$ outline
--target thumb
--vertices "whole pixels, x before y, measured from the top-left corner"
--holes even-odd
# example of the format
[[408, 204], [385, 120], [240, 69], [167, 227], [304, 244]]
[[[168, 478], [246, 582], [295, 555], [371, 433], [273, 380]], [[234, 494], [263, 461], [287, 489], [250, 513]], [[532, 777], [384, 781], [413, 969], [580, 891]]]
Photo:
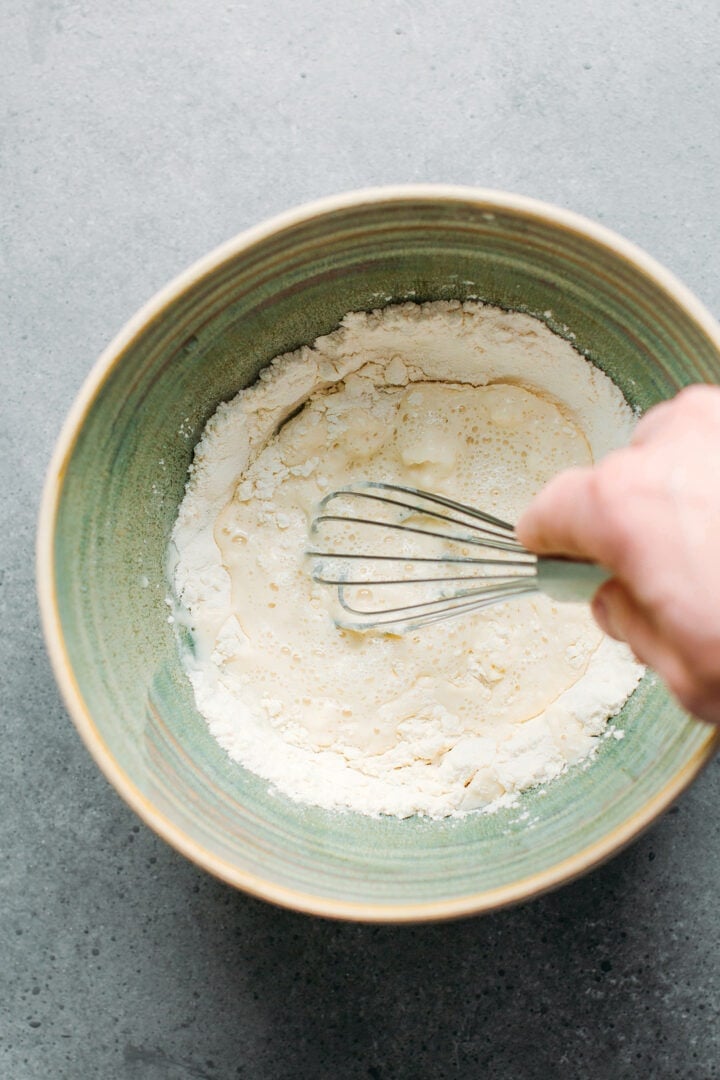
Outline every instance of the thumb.
[[516, 536], [525, 547], [539, 555], [548, 554], [603, 562], [603, 547], [601, 533], [598, 527], [598, 510], [594, 482], [594, 469], [590, 467], [569, 469], [557, 475], [538, 494], [521, 517], [516, 527]]

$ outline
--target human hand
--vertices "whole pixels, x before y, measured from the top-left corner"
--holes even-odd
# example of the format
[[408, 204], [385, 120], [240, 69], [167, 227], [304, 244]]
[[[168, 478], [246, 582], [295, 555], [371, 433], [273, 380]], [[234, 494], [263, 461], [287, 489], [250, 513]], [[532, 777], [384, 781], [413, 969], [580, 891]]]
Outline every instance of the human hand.
[[598, 562], [615, 575], [595, 595], [592, 607], [597, 622], [608, 635], [628, 643], [639, 660], [655, 669], [685, 708], [699, 718], [720, 724], [720, 388], [696, 385], [681, 391], [674, 399], [652, 408], [639, 423], [629, 446], [613, 452], [593, 467], [572, 469], [558, 475], [535, 498], [517, 525], [517, 537], [527, 548], [539, 554], [564, 556]]

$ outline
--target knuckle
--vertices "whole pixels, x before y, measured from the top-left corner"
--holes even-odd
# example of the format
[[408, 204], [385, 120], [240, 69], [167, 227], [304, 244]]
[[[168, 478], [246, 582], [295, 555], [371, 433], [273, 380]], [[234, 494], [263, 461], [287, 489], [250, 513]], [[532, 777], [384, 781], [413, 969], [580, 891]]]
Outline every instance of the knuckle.
[[699, 402], [707, 400], [708, 393], [712, 393], [712, 389], [705, 384], [695, 383], [681, 389], [676, 396], [676, 400], [687, 404]]
[[670, 691], [687, 711], [693, 713], [701, 703], [701, 690], [697, 681], [684, 666], [677, 666], [675, 670], [663, 673], [666, 683]]
[[685, 663], [696, 683], [707, 692], [720, 697], [720, 642], [717, 635], [709, 632], [699, 635], [688, 632], [684, 643]]
[[675, 398], [678, 407], [693, 417], [703, 416], [716, 419], [720, 416], [720, 391], [717, 387], [704, 384], [693, 384], [682, 389]]
[[695, 673], [686, 670], [675, 673], [668, 681], [669, 688], [685, 710], [694, 716], [703, 719], [716, 719], [720, 711], [720, 680], [717, 676], [705, 678]]
[[702, 718], [706, 712], [709, 706], [709, 699], [704, 689], [697, 685], [683, 682], [676, 688], [671, 685], [670, 688], [684, 709], [693, 716]]

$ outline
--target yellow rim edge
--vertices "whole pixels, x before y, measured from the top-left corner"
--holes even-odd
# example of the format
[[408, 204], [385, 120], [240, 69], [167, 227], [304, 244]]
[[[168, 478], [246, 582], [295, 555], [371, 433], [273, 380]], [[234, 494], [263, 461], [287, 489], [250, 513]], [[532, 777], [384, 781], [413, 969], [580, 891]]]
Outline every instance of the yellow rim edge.
[[602, 839], [547, 870], [509, 885], [452, 900], [402, 905], [359, 903], [328, 899], [286, 888], [239, 869], [193, 841], [146, 798], [115, 760], [100, 735], [80, 693], [65, 646], [56, 595], [53, 538], [63, 477], [79, 431], [98, 391], [131, 343], [178, 295], [242, 251], [281, 230], [334, 211], [382, 202], [400, 202], [423, 198], [468, 202], [488, 210], [512, 211], [549, 222], [610, 249], [672, 295], [714, 343], [720, 354], [720, 327], [699, 300], [676, 277], [630, 241], [580, 215], [528, 197], [488, 189], [448, 185], [421, 184], [371, 188], [327, 197], [282, 213], [236, 236], [193, 264], [162, 289], [131, 318], [102, 353], [88, 375], [62, 427], [48, 470], [40, 505], [37, 540], [37, 588], [44, 637], [56, 679], [75, 726], [96, 763], [121, 796], [156, 833], [192, 861], [229, 884], [258, 897], [301, 912], [327, 917], [376, 922], [432, 921], [491, 911], [531, 898], [574, 879], [616, 853], [652, 823], [690, 783], [720, 746], [720, 730], [708, 727], [707, 738], [691, 759], [655, 797], [631, 818]]

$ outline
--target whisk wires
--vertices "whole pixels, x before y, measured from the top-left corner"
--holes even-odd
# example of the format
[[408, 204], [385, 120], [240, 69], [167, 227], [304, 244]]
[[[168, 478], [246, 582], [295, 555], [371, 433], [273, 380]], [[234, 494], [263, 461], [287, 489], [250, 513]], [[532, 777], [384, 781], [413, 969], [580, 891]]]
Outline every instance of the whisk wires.
[[335, 621], [340, 627], [356, 630], [380, 629], [401, 633], [502, 602], [537, 590], [536, 559], [517, 542], [512, 525], [492, 515], [447, 497], [406, 486], [368, 481], [347, 486], [324, 497], [310, 528], [311, 541], [317, 545], [306, 554], [314, 560], [312, 575], [314, 582], [336, 588], [339, 611]]

